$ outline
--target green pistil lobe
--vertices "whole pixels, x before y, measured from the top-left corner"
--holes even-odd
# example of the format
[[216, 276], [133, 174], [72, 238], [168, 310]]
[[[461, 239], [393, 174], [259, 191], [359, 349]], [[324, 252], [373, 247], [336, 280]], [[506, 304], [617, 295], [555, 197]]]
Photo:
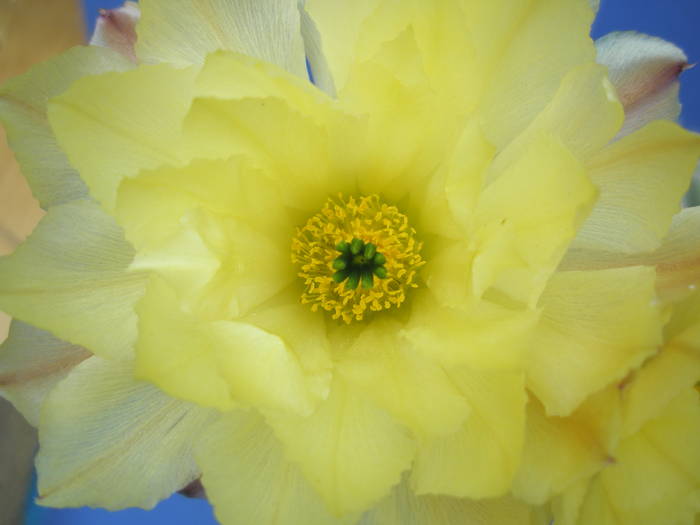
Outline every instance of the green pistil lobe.
[[377, 251], [377, 246], [354, 237], [350, 242], [341, 242], [336, 245], [336, 249], [341, 255], [334, 260], [332, 267], [336, 272], [333, 276], [334, 282], [341, 283], [347, 279], [346, 288], [356, 290], [361, 282], [363, 289], [371, 289], [374, 284], [374, 277], [381, 279], [386, 278], [388, 274], [385, 267], [386, 257]]

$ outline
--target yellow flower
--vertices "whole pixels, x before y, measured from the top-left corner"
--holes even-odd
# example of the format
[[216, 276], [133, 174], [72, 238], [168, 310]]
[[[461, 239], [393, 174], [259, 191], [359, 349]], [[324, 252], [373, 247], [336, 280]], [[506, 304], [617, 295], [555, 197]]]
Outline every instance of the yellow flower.
[[[135, 49], [78, 48], [5, 85], [0, 94], [0, 110], [25, 174], [48, 214], [29, 241], [0, 264], [0, 306], [45, 332], [17, 323], [0, 356], [0, 384], [39, 428], [41, 447], [37, 460], [41, 501], [46, 505], [149, 506], [200, 477], [222, 524], [514, 524], [559, 522], [577, 524], [691, 522], [700, 505], [700, 405], [693, 385], [700, 377], [700, 317], [693, 289], [699, 279], [697, 208], [677, 213], [700, 154], [700, 139], [668, 121], [677, 117], [676, 78], [687, 62], [677, 48], [633, 34], [615, 34], [599, 45], [598, 62], [588, 32], [594, 13], [586, 0], [493, 1], [308, 0], [222, 1], [142, 0]], [[631, 66], [628, 51], [649, 48], [660, 56]], [[631, 74], [643, 75], [656, 89], [627, 89]], [[656, 479], [673, 488], [654, 491]]]

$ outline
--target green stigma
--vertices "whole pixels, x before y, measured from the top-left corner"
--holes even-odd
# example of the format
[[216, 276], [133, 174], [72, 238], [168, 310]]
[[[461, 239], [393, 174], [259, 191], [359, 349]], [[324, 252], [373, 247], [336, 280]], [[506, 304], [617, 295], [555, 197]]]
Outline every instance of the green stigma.
[[337, 284], [347, 280], [346, 289], [355, 290], [361, 284], [364, 289], [371, 289], [374, 284], [374, 277], [381, 279], [387, 278], [387, 271], [385, 267], [386, 257], [377, 251], [376, 245], [366, 242], [354, 237], [350, 242], [341, 242], [336, 245], [336, 250], [341, 253], [334, 261], [332, 266], [335, 271], [333, 279]]

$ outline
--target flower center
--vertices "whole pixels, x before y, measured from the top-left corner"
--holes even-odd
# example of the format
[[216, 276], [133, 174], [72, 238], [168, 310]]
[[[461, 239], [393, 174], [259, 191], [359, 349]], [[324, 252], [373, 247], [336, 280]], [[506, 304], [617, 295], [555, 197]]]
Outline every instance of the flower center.
[[299, 228], [292, 244], [292, 261], [299, 266], [299, 275], [304, 281], [305, 288], [301, 301], [315, 311], [321, 308], [332, 313], [332, 317], [348, 323], [362, 320], [369, 310], [376, 312], [400, 306], [405, 301], [407, 289], [418, 287], [415, 281], [418, 268], [425, 263], [420, 254], [423, 244], [415, 239], [416, 232], [408, 223], [408, 219], [394, 207], [382, 202], [377, 195], [345, 198], [340, 195], [328, 200], [319, 213], [311, 217], [303, 228]]

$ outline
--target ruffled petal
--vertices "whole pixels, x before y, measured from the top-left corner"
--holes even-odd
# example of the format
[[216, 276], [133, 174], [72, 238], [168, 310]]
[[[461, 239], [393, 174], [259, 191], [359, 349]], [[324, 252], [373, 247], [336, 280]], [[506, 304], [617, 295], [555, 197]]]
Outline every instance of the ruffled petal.
[[301, 34], [299, 9], [297, 0], [189, 0], [142, 0], [139, 4], [143, 15], [137, 29], [138, 37], [136, 47], [137, 57], [146, 63], [167, 62], [180, 66], [201, 63], [207, 54], [219, 50], [227, 50], [239, 52], [273, 63], [300, 77], [307, 78], [304, 44]]
[[323, 501], [302, 474], [298, 466], [288, 461], [279, 442], [261, 417], [251, 412], [235, 411], [220, 417], [197, 442], [196, 456], [203, 473], [202, 480], [208, 497], [213, 504], [217, 518], [223, 523], [236, 524], [277, 525], [349, 525], [354, 521], [352, 517], [344, 519], [333, 517]]
[[91, 194], [108, 210], [113, 210], [117, 187], [122, 178], [132, 176], [143, 169], [150, 169], [166, 164], [181, 164], [186, 155], [181, 145], [180, 133], [182, 122], [192, 97], [197, 68], [177, 69], [166, 65], [144, 66], [119, 74], [107, 74], [81, 78], [72, 84], [69, 90], [51, 101], [49, 105], [49, 120], [60, 145], [89, 188]]
[[151, 385], [133, 380], [132, 363], [108, 361], [93, 357], [80, 365], [50, 394], [43, 408], [40, 423], [40, 448], [37, 459], [39, 502], [44, 505], [59, 507], [98, 506], [113, 510], [134, 506], [151, 508], [160, 500], [185, 486], [199, 475], [193, 456], [193, 443], [195, 436], [204, 431], [213, 414], [209, 411], [169, 397]]
[[470, 413], [466, 421], [458, 431], [450, 435], [428, 441], [419, 447], [411, 478], [413, 488], [419, 494], [441, 494], [478, 499], [503, 496], [508, 492], [519, 463], [524, 440], [526, 394], [523, 375], [518, 372], [499, 372], [475, 371], [462, 368], [449, 371], [449, 375], [455, 386], [469, 402]]
[[0, 119], [8, 132], [8, 141], [35, 196], [44, 208], [87, 196], [87, 190], [76, 169], [72, 166], [59, 146], [47, 119], [47, 107], [49, 99], [63, 92], [80, 77], [112, 71], [124, 71], [134, 66], [112, 50], [95, 47], [78, 47], [35, 67], [22, 76], [11, 79], [0, 88]]
[[126, 1], [123, 6], [115, 9], [105, 10], [101, 10], [95, 26], [94, 32], [90, 40], [90, 45], [106, 47], [110, 48], [118, 52], [128, 59], [134, 62], [137, 60], [134, 48], [137, 36], [136, 33], [136, 25], [140, 17], [140, 11], [137, 2]]
[[309, 482], [322, 497], [333, 513], [338, 516], [365, 510], [383, 498], [401, 478], [401, 473], [409, 468], [415, 451], [415, 445], [405, 429], [392, 419], [388, 414], [366, 399], [336, 376], [329, 397], [311, 417], [294, 417], [278, 414], [268, 414], [267, 419], [285, 448], [287, 456], [292, 462], [297, 462]]
[[230, 408], [237, 403], [248, 403], [262, 408], [286, 410], [299, 413], [308, 413], [313, 407], [313, 398], [306, 383], [303, 371], [297, 358], [280, 337], [245, 322], [202, 320], [183, 311], [173, 290], [163, 279], [153, 276], [145, 295], [137, 307], [141, 327], [136, 345], [138, 375], [151, 380], [171, 395], [223, 410]]
[[686, 131], [672, 123], [656, 122], [625, 138], [612, 144], [589, 162], [587, 166], [592, 180], [600, 191], [600, 197], [593, 211], [584, 224], [572, 246], [572, 250], [606, 251], [623, 254], [649, 252], [658, 248], [668, 231], [673, 217], [680, 209], [683, 196], [687, 190], [694, 170], [700, 156], [700, 136]]
[[409, 481], [405, 481], [393, 490], [390, 496], [365, 515], [357, 525], [547, 525], [547, 521], [537, 521], [530, 507], [510, 497], [488, 500], [474, 500], [432, 495], [417, 496], [410, 488]]
[[659, 417], [645, 424], [640, 431], [623, 441], [615, 455], [615, 462], [606, 468], [588, 484], [575, 487], [564, 495], [564, 503], [560, 508], [569, 507], [567, 519], [561, 520], [555, 515], [555, 521], [568, 525], [666, 525], [670, 523], [688, 525], [692, 524], [700, 506], [700, 449], [697, 445], [697, 437], [700, 433], [700, 402], [696, 390], [690, 389], [678, 396]]
[[625, 108], [625, 124], [619, 136], [628, 135], [652, 121], [661, 119], [675, 121], [680, 114], [679, 89], [678, 77], [688, 65], [687, 58], [681, 49], [671, 43], [658, 38], [630, 31], [610, 33], [596, 41], [597, 55], [598, 62], [608, 67], [611, 80]]
[[9, 336], [0, 347], [0, 394], [11, 402], [33, 426], [38, 426], [40, 410], [45, 398], [57, 383], [67, 376], [74, 367], [92, 355], [81, 347], [60, 340], [48, 333], [16, 320], [11, 323]]
[[535, 399], [531, 399], [527, 408], [527, 429], [522, 461], [513, 485], [513, 494], [532, 505], [542, 505], [580, 479], [587, 478], [609, 464], [612, 459], [612, 451], [619, 438], [621, 419], [620, 391], [614, 386], [589, 397], [574, 413], [567, 417], [547, 417], [543, 406]]
[[365, 330], [354, 340], [351, 348], [342, 355], [336, 369], [356, 389], [363, 392], [422, 438], [433, 438], [456, 431], [467, 416], [469, 409], [468, 400], [453, 386], [449, 377], [441, 367], [411, 348], [407, 342], [398, 336], [401, 326], [397, 323], [376, 321]]
[[17, 318], [51, 332], [61, 339], [82, 346], [96, 354], [113, 358], [121, 358], [131, 355], [137, 328], [133, 306], [143, 293], [146, 278], [141, 274], [127, 271], [133, 257], [133, 248], [124, 240], [122, 231], [97, 205], [89, 201], [74, 201], [67, 204], [52, 207], [26, 243], [18, 248], [14, 254], [0, 260], [0, 307]]
[[654, 286], [656, 275], [652, 267], [631, 267], [611, 270], [580, 272], [559, 272], [550, 281], [541, 301], [543, 317], [526, 360], [529, 387], [543, 403], [548, 415], [567, 416], [589, 395], [616, 381], [622, 380], [628, 372], [654, 353], [661, 343], [662, 318], [657, 304]]

